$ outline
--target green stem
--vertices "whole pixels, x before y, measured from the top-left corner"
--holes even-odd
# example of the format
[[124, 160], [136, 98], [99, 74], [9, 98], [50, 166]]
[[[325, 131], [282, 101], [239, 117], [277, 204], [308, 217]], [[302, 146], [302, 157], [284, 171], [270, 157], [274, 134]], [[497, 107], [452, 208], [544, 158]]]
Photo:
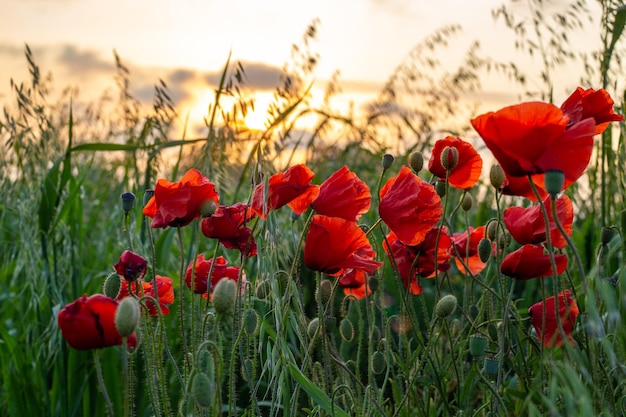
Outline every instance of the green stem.
[[97, 349], [92, 350], [93, 354], [96, 371], [97, 378], [100, 389], [103, 395], [108, 412], [111, 417], [115, 415], [113, 407], [104, 382], [98, 351]]

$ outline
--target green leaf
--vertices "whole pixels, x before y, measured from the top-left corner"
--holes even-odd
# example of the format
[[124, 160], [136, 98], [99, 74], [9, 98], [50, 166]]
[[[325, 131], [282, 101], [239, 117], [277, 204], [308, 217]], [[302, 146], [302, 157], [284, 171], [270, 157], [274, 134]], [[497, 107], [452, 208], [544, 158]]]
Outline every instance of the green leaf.
[[349, 417], [349, 414], [342, 409], [332, 403], [331, 398], [319, 388], [309, 379], [295, 366], [292, 364], [288, 364], [287, 366], [291, 375], [313, 400], [315, 404], [319, 405], [323, 409], [332, 416]]
[[144, 148], [143, 146], [135, 145], [124, 144], [106, 143], [87, 143], [85, 144], [78, 145], [70, 149], [70, 152], [89, 151], [131, 151]]
[[612, 37], [610, 45], [608, 49], [612, 52], [624, 29], [626, 22], [626, 5], [623, 5], [617, 9], [613, 26]]

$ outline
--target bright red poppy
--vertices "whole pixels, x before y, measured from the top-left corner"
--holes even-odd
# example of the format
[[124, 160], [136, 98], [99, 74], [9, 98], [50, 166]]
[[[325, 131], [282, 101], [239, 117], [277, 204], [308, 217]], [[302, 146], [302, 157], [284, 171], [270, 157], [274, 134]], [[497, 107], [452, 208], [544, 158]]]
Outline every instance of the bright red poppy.
[[331, 217], [319, 215], [315, 215], [312, 219], [305, 241], [304, 256], [304, 263], [310, 269], [332, 276], [340, 276], [347, 270], [352, 269], [372, 273], [383, 264], [374, 260], [376, 255], [365, 233], [355, 222], [336, 217]]
[[147, 269], [147, 260], [140, 255], [126, 249], [121, 255], [117, 263], [113, 267], [117, 274], [123, 277], [125, 281], [132, 282], [141, 279], [145, 276]]
[[246, 226], [246, 222], [255, 214], [247, 209], [249, 208], [243, 203], [237, 203], [231, 206], [220, 206], [212, 216], [203, 219], [201, 227], [204, 235], [209, 238], [218, 239], [221, 244], [230, 249], [237, 249], [244, 255], [250, 257], [257, 254], [257, 246], [250, 227]]
[[593, 118], [587, 118], [572, 125], [569, 124], [569, 118], [557, 107], [549, 103], [537, 102], [528, 102], [503, 108], [496, 112], [489, 112], [470, 121], [500, 164], [507, 175], [511, 177], [519, 177], [543, 173], [552, 170], [563, 171], [566, 181], [569, 185], [580, 177], [588, 165], [593, 147], [593, 137], [595, 133], [595, 123]]
[[261, 219], [266, 219], [270, 210], [275, 210], [287, 205], [291, 208], [294, 213], [299, 214], [303, 213], [311, 203], [319, 195], [319, 185], [310, 184], [315, 175], [306, 165], [300, 164], [287, 169], [284, 173], [277, 173], [271, 176], [267, 185], [268, 191], [267, 197], [265, 194], [265, 184], [259, 184], [255, 190], [252, 199], [251, 208]]
[[381, 218], [399, 240], [408, 245], [419, 245], [441, 218], [442, 212], [441, 201], [433, 186], [422, 180], [407, 167], [403, 166], [397, 176], [390, 178], [381, 190], [380, 195], [379, 214]]
[[[84, 295], [66, 306], [59, 312], [57, 320], [63, 336], [71, 347], [78, 350], [87, 350], [108, 347], [122, 344], [122, 338], [115, 325], [115, 316], [118, 305], [117, 301], [101, 294], [96, 294], [91, 296]], [[127, 346], [133, 349], [136, 345], [137, 339], [134, 332], [127, 339]]]
[[[206, 299], [208, 293], [212, 298], [212, 292], [219, 280], [226, 278], [237, 282], [241, 273], [242, 285], [242, 291], [246, 280], [245, 272], [241, 272], [241, 268], [234, 266], [228, 266], [228, 261], [223, 257], [217, 257], [213, 263], [213, 257], [205, 261], [204, 254], [199, 254], [196, 261], [193, 290], [195, 294], [201, 294]], [[191, 290], [192, 286], [191, 276], [192, 278], [193, 263], [190, 263], [186, 270], [185, 281], [187, 285]], [[211, 279], [208, 278], [211, 271]]]
[[366, 280], [369, 279], [369, 274], [363, 270], [355, 269], [346, 269], [340, 277], [337, 283], [340, 287], [342, 287], [345, 295], [351, 295], [358, 299], [362, 299], [371, 293], [370, 289], [366, 287]]
[[473, 187], [479, 179], [481, 174], [483, 162], [481, 157], [471, 144], [457, 137], [448, 136], [436, 141], [429, 162], [428, 168], [431, 173], [444, 181], [448, 172], [441, 162], [441, 154], [446, 147], [454, 147], [458, 152], [458, 160], [456, 166], [450, 170], [448, 177], [449, 184], [459, 189], [468, 189]]
[[437, 273], [446, 271], [450, 268], [451, 250], [452, 241], [445, 228], [440, 232], [439, 227], [433, 227], [427, 234], [421, 244], [417, 245], [406, 245], [392, 232], [388, 234], [383, 245], [392, 265], [402, 279], [405, 286], [412, 294], [416, 295], [421, 294], [422, 288], [417, 277], [428, 278], [434, 277]]
[[[549, 254], [545, 254], [543, 246], [527, 244], [516, 250], [506, 255], [501, 265], [501, 272], [505, 275], [520, 280], [526, 280], [536, 278], [551, 276], [553, 275], [552, 266]], [[566, 270], [568, 262], [567, 255], [563, 254], [555, 254], [554, 256], [558, 276]]]
[[481, 226], [477, 228], [469, 226], [467, 231], [459, 233], [454, 233], [452, 239], [454, 247], [452, 254], [454, 255], [456, 264], [460, 272], [466, 274], [469, 272], [474, 275], [480, 273], [485, 268], [486, 264], [480, 260], [478, 253], [478, 244], [485, 236], [485, 226]]
[[610, 122], [625, 120], [622, 116], [614, 113], [614, 102], [607, 91], [603, 89], [596, 90], [591, 88], [586, 90], [579, 86], [560, 106], [561, 110], [568, 115], [570, 119], [570, 123], [576, 123], [590, 117], [594, 117], [595, 127], [595, 134], [601, 134], [607, 127]]
[[[538, 201], [532, 189], [527, 177], [515, 177], [507, 176], [505, 172], [505, 181], [501, 190], [502, 194], [507, 195], [524, 197], [534, 202]], [[544, 199], [548, 195], [544, 185], [544, 173], [540, 174], [536, 174], [531, 176], [536, 189], [541, 198]]]
[[[156, 275], [157, 285], [157, 293], [155, 294], [152, 280], [146, 281], [140, 281], [141, 283], [143, 292], [139, 293], [137, 282], [130, 283], [130, 287], [135, 295], [139, 297], [144, 296], [148, 296], [156, 298], [158, 293], [158, 300], [162, 315], [168, 315], [170, 312], [169, 306], [174, 302], [174, 292], [172, 284], [173, 282], [172, 278]], [[130, 295], [128, 290], [129, 285], [126, 281], [122, 281], [121, 284], [120, 291], [116, 299], [118, 301]], [[147, 299], [145, 303], [149, 313], [152, 316], [158, 316], [158, 311], [153, 301]]]
[[[554, 296], [549, 297], [543, 302], [539, 302], [533, 305], [528, 309], [532, 324], [537, 334], [539, 340], [543, 341], [543, 345], [550, 348], [559, 347], [563, 345], [564, 340], [567, 340], [571, 345], [575, 344], [572, 334], [579, 311], [578, 306], [570, 290], [566, 290], [558, 294], [558, 299]], [[557, 310], [563, 332], [561, 333], [557, 319]], [[545, 319], [543, 315], [544, 306], [545, 302]], [[545, 333], [542, 329], [545, 320]]]
[[331, 217], [339, 217], [347, 220], [356, 221], [365, 213], [369, 210], [371, 201], [371, 194], [368, 187], [355, 173], [350, 171], [345, 165], [324, 182], [320, 187], [319, 195], [311, 204], [312, 208], [319, 214]]
[[217, 206], [219, 202], [219, 197], [215, 190], [215, 186], [196, 169], [190, 169], [179, 182], [171, 182], [165, 179], [159, 179], [154, 191], [154, 195], [148, 202], [143, 210], [143, 214], [153, 219], [151, 224], [152, 228], [178, 227], [184, 226], [200, 216], [200, 207], [206, 200], [212, 200]]
[[[505, 210], [503, 216], [503, 220], [512, 237], [521, 245], [542, 243], [546, 241], [546, 227], [540, 205], [536, 205], [527, 208], [521, 207], [510, 207]], [[566, 195], [562, 195], [556, 201], [556, 205], [557, 217], [569, 237], [572, 233], [573, 209], [571, 201]], [[561, 249], [567, 247], [567, 241], [562, 235], [556, 224], [552, 215], [552, 207], [551, 198], [549, 197], [544, 200], [549, 220], [551, 243], [554, 247]]]

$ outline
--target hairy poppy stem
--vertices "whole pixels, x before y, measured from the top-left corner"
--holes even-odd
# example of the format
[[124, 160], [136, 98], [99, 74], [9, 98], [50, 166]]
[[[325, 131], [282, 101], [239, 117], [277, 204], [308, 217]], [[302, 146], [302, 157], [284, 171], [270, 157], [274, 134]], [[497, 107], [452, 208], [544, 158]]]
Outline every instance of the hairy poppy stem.
[[96, 349], [92, 349], [97, 378], [100, 389], [103, 395], [108, 412], [109, 416], [114, 417], [115, 413], [105, 384], [103, 378], [101, 365], [99, 357], [98, 350]]

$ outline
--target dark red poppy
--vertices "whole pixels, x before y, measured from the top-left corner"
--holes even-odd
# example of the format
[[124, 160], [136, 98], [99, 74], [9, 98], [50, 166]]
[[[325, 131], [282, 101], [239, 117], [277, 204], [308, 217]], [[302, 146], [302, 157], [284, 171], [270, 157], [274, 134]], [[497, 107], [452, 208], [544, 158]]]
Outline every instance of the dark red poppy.
[[592, 117], [595, 122], [595, 134], [601, 134], [607, 127], [610, 122], [624, 120], [623, 116], [614, 113], [614, 101], [606, 90], [602, 89], [596, 90], [591, 88], [586, 90], [579, 87], [562, 103], [560, 107], [563, 112], [569, 116], [571, 125], [587, 118]]
[[[122, 344], [122, 338], [115, 325], [115, 316], [118, 305], [117, 301], [101, 294], [96, 294], [91, 296], [84, 295], [66, 306], [59, 312], [57, 320], [63, 336], [71, 347], [78, 350], [87, 350], [108, 347]], [[137, 341], [136, 336], [133, 332], [127, 339], [127, 345], [131, 348], [135, 348]]]
[[572, 125], [569, 124], [569, 118], [557, 107], [549, 103], [537, 102], [526, 102], [481, 115], [470, 121], [509, 177], [519, 177], [543, 173], [552, 170], [562, 171], [566, 179], [570, 184], [578, 179], [588, 165], [593, 147], [593, 137], [595, 133], [595, 123], [593, 118], [587, 118]]
[[278, 209], [287, 204], [297, 215], [303, 213], [311, 203], [319, 195], [319, 186], [310, 183], [314, 176], [314, 174], [306, 165], [300, 164], [287, 169], [284, 173], [277, 173], [271, 176], [267, 185], [268, 191], [267, 197], [265, 194], [265, 184], [259, 184], [255, 190], [252, 199], [251, 208], [260, 217], [265, 219], [270, 210]]
[[[204, 254], [199, 254], [196, 261], [194, 280], [194, 286], [193, 290], [195, 294], [201, 294], [206, 299], [208, 292], [212, 298], [212, 293], [215, 286], [223, 277], [237, 282], [240, 274], [241, 273], [242, 283], [243, 285], [246, 281], [245, 273], [242, 273], [241, 268], [234, 266], [228, 266], [228, 261], [223, 257], [216, 257], [213, 266], [213, 257], [205, 261]], [[187, 286], [191, 289], [192, 285], [191, 276], [192, 278], [193, 263], [190, 263], [186, 270], [185, 281]], [[209, 281], [209, 272], [211, 272], [211, 277]]]
[[[437, 273], [446, 271], [450, 268], [451, 250], [452, 241], [445, 228], [440, 231], [439, 227], [433, 227], [427, 234], [421, 244], [417, 245], [406, 245], [392, 232], [388, 234], [383, 245], [392, 265], [402, 279], [406, 288], [414, 295], [420, 294], [423, 290], [417, 277], [428, 278], [434, 277]], [[437, 265], [435, 268], [435, 261]]]
[[[540, 205], [536, 205], [527, 208], [521, 207], [510, 207], [505, 210], [503, 216], [503, 220], [512, 237], [521, 245], [542, 243], [546, 241], [546, 227]], [[562, 195], [556, 201], [556, 210], [559, 221], [568, 235], [572, 235], [573, 209], [571, 201], [566, 195]], [[567, 246], [567, 242], [561, 233], [553, 219], [551, 197], [544, 200], [549, 220], [550, 228], [551, 243], [554, 247], [562, 249]]]
[[452, 239], [454, 247], [454, 251], [451, 253], [454, 255], [456, 264], [461, 273], [467, 274], [468, 269], [471, 274], [479, 274], [485, 268], [486, 264], [480, 260], [478, 253], [478, 244], [485, 236], [485, 226], [481, 226], [477, 228], [469, 226], [467, 231], [459, 233], [454, 233]]
[[[543, 341], [544, 346], [550, 348], [559, 347], [563, 345], [564, 340], [567, 340], [571, 345], [575, 344], [572, 334], [579, 311], [578, 306], [570, 290], [566, 290], [558, 294], [558, 299], [554, 296], [549, 297], [543, 302], [539, 302], [533, 305], [529, 309], [529, 313], [531, 321], [539, 339]], [[557, 319], [557, 310], [560, 322], [563, 332], [561, 333]], [[545, 303], [545, 319], [543, 314], [544, 310], [543, 304]], [[542, 329], [545, 320], [545, 333]]]
[[[552, 266], [549, 254], [545, 254], [543, 246], [528, 244], [506, 255], [501, 265], [501, 272], [509, 277], [522, 280], [551, 276], [553, 275]], [[554, 254], [558, 276], [567, 269], [568, 260], [566, 254]]]
[[348, 269], [353, 269], [372, 273], [383, 264], [374, 260], [376, 255], [367, 237], [363, 231], [355, 222], [336, 217], [331, 217], [319, 215], [315, 215], [312, 219], [305, 241], [304, 256], [305, 265], [312, 270], [319, 271], [332, 276], [338, 276]]
[[123, 277], [125, 281], [132, 282], [141, 279], [145, 276], [147, 269], [147, 260], [141, 256], [129, 250], [125, 250], [121, 255], [117, 263], [113, 267], [117, 274]]
[[244, 203], [237, 203], [231, 206], [220, 206], [216, 212], [211, 216], [202, 220], [202, 232], [206, 237], [211, 238], [218, 239], [221, 244], [230, 249], [237, 249], [244, 255], [250, 257], [257, 254], [257, 248], [255, 240], [252, 234], [252, 229], [245, 224], [253, 214]]
[[148, 202], [143, 210], [143, 214], [153, 219], [151, 226], [155, 228], [176, 227], [184, 226], [200, 216], [200, 207], [205, 201], [210, 200], [219, 205], [219, 197], [215, 190], [215, 186], [196, 169], [190, 169], [179, 182], [171, 182], [165, 179], [159, 179], [154, 191], [154, 195]]
[[331, 217], [339, 217], [347, 220], [356, 221], [365, 213], [369, 210], [371, 201], [371, 195], [368, 187], [355, 173], [350, 171], [345, 165], [324, 182], [320, 187], [320, 191], [318, 196], [311, 204], [312, 208], [319, 214]]
[[459, 189], [468, 189], [473, 187], [479, 179], [481, 174], [483, 162], [481, 157], [471, 144], [457, 137], [448, 136], [444, 138], [436, 141], [429, 162], [428, 168], [431, 173], [443, 180], [446, 178], [447, 170], [443, 166], [441, 162], [441, 154], [446, 147], [454, 147], [458, 152], [458, 160], [456, 165], [450, 171], [448, 178], [449, 184]]
[[[156, 275], [158, 300], [162, 315], [168, 315], [170, 311], [169, 307], [174, 301], [174, 292], [172, 284], [173, 282], [171, 278], [158, 275]], [[148, 281], [140, 281], [142, 285], [142, 292], [138, 292], [139, 288], [138, 287], [137, 282], [130, 283], [130, 287], [135, 295], [139, 297], [144, 296], [149, 296], [157, 299], [153, 286], [153, 280]], [[129, 285], [126, 281], [122, 281], [120, 291], [116, 299], [118, 301], [130, 295], [128, 290]], [[146, 300], [146, 306], [151, 316], [158, 316], [158, 311], [153, 301], [149, 300]]]
[[403, 166], [397, 176], [390, 178], [381, 190], [380, 195], [379, 213], [381, 218], [399, 240], [408, 245], [417, 245], [424, 241], [426, 236], [441, 218], [442, 212], [441, 201], [433, 186], [422, 180], [407, 167]]

